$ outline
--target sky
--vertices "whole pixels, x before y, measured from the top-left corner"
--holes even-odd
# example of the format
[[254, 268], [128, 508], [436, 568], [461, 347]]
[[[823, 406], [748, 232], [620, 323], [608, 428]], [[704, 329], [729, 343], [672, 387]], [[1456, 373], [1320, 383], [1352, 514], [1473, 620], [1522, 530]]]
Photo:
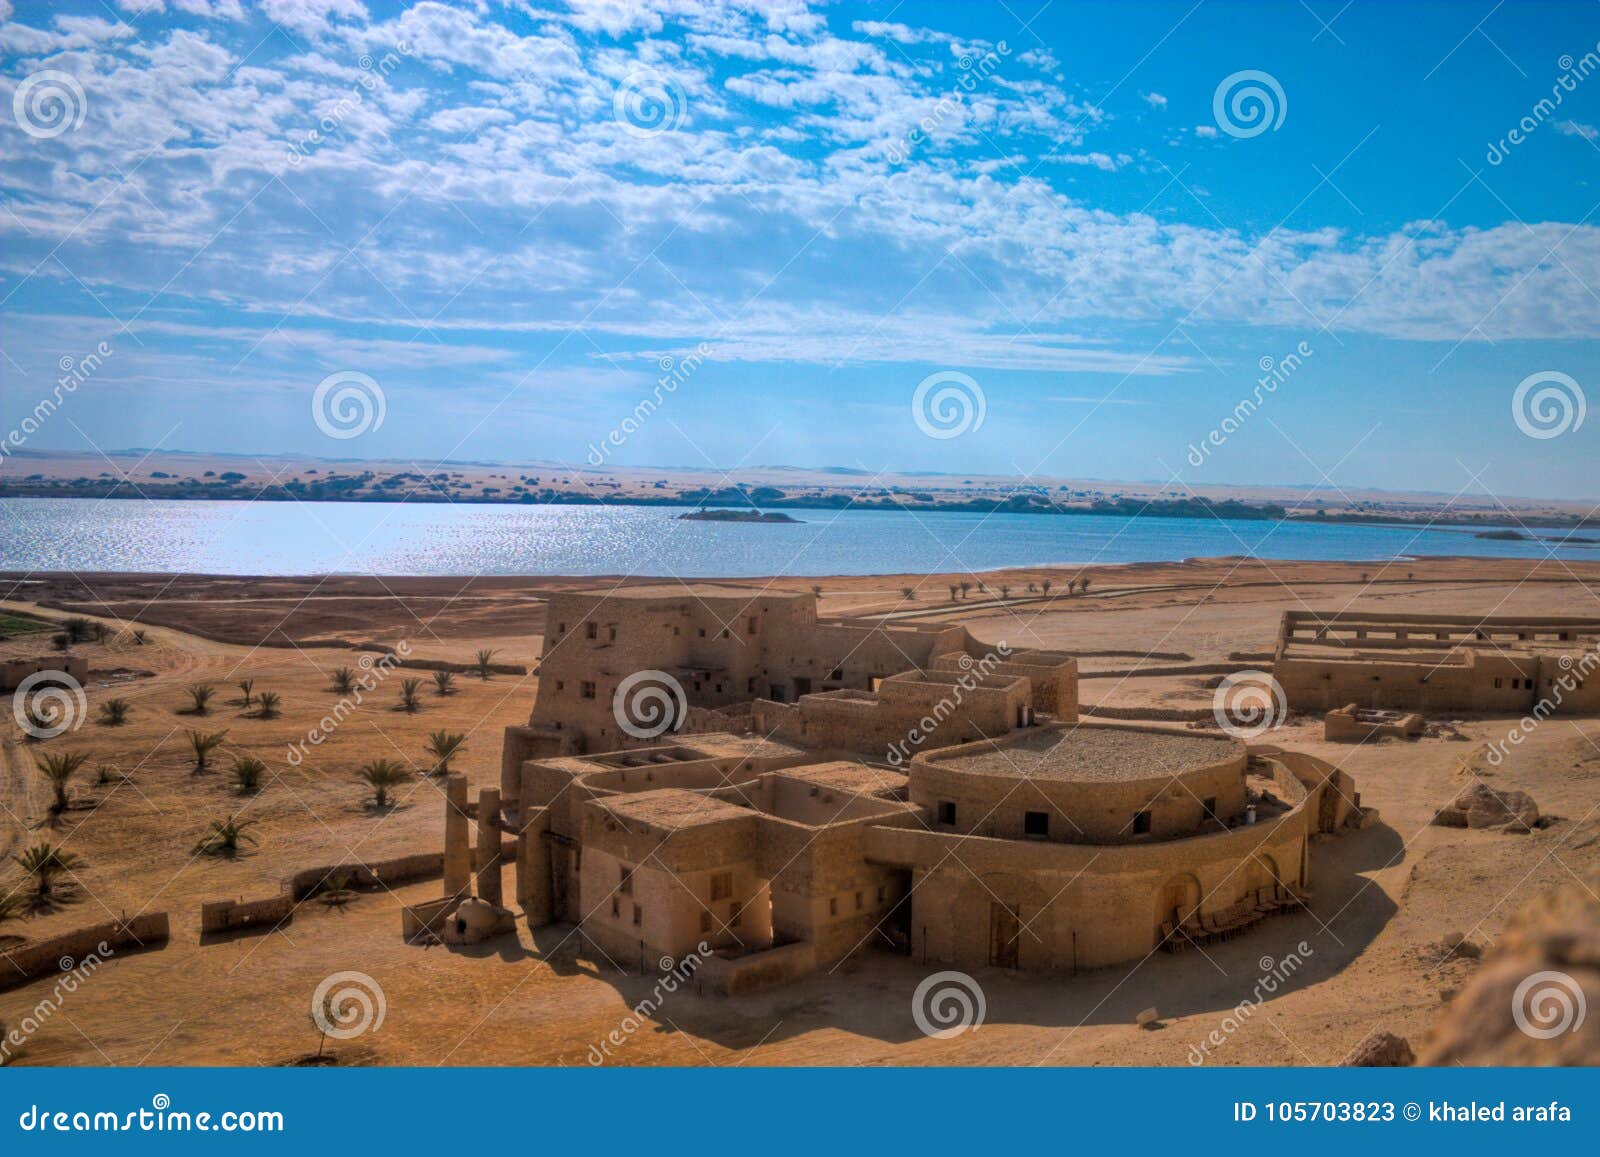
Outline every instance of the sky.
[[1173, 482], [1358, 487], [1600, 500], [1600, 415], [1584, 417], [1600, 366], [1600, 4], [1457, 2], [848, 3], [599, 0], [386, 4], [356, 0], [110, 0], [55, 4], [0, 0], [0, 432], [6, 450], [149, 448], [352, 457], [734, 468], [776, 464]]

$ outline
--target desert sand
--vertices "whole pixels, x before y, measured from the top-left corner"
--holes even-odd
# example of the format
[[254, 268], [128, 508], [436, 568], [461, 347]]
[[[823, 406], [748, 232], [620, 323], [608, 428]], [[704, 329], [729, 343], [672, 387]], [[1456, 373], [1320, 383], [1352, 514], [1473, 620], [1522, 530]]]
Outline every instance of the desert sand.
[[[36, 939], [129, 913], [168, 911], [173, 934], [166, 948], [113, 958], [26, 1042], [13, 1064], [286, 1064], [317, 1050], [308, 1004], [319, 981], [337, 971], [361, 970], [383, 988], [382, 1028], [327, 1050], [345, 1064], [589, 1064], [592, 1046], [620, 1026], [656, 981], [588, 957], [561, 925], [463, 950], [404, 944], [398, 908], [438, 893], [437, 880], [361, 894], [344, 906], [305, 903], [280, 931], [200, 938], [202, 900], [272, 895], [290, 873], [315, 865], [436, 850], [442, 845], [442, 799], [422, 744], [436, 727], [469, 733], [456, 767], [477, 787], [498, 784], [502, 727], [526, 721], [536, 690], [543, 593], [594, 579], [218, 579], [199, 576], [35, 576], [0, 582], [5, 608], [59, 619], [75, 613], [107, 622], [114, 636], [74, 647], [90, 664], [87, 717], [77, 729], [39, 744], [7, 717], [0, 778], [0, 852], [49, 838], [82, 858], [70, 903], [0, 924], [0, 935]], [[873, 953], [769, 995], [723, 1000], [677, 991], [612, 1053], [610, 1064], [1188, 1064], [1209, 1033], [1223, 1031], [1206, 1064], [1334, 1064], [1375, 1027], [1424, 1040], [1444, 1005], [1481, 965], [1467, 957], [1438, 961], [1431, 947], [1452, 930], [1488, 948], [1517, 909], [1545, 889], [1600, 869], [1600, 719], [1550, 719], [1498, 768], [1485, 764], [1485, 748], [1515, 721], [1473, 717], [1415, 743], [1324, 744], [1320, 719], [1296, 716], [1261, 740], [1310, 752], [1348, 770], [1380, 821], [1321, 846], [1311, 911], [1272, 920], [1225, 945], [1068, 978], [983, 972], [987, 1011], [983, 1029], [951, 1039], [927, 1039], [910, 1019], [911, 994], [927, 970], [902, 957]], [[1139, 666], [1216, 663], [1269, 652], [1282, 610], [1316, 608], [1463, 613], [1591, 614], [1600, 592], [1600, 565], [1440, 559], [1391, 566], [1223, 561], [1091, 569], [1088, 594], [1065, 594], [1078, 571], [781, 581], [822, 590], [824, 615], [910, 614], [965, 623], [977, 637], [1079, 653], [1085, 705], [1209, 706], [1209, 675], [1138, 675]], [[368, 661], [348, 643], [400, 644], [418, 658], [468, 662], [481, 647], [530, 674], [455, 677], [456, 694], [437, 697], [427, 672], [395, 672], [298, 767], [285, 754], [340, 698], [329, 689], [333, 669]], [[1558, 823], [1525, 835], [1435, 827], [1428, 820], [1466, 783], [1469, 765], [1496, 787], [1527, 790]], [[51, 819], [49, 788], [31, 766], [40, 750], [86, 753], [67, 813]], [[191, 854], [210, 822], [231, 815], [254, 821], [255, 845], [233, 861]], [[388, 809], [373, 808], [355, 770], [373, 758], [399, 759], [414, 772]], [[1293, 952], [1306, 962], [1282, 988], [1242, 1017], [1234, 1014], [1267, 969]], [[49, 988], [41, 981], [0, 994], [0, 1022], [16, 1025]], [[226, 768], [240, 754], [268, 764], [263, 791], [239, 796]], [[228, 731], [210, 772], [196, 775], [185, 732]], [[240, 678], [282, 696], [282, 715], [264, 720], [237, 702]], [[0, 657], [50, 652], [45, 632], [0, 641]], [[207, 717], [179, 714], [194, 683], [217, 687]], [[424, 678], [420, 712], [395, 711], [401, 677]], [[111, 696], [130, 703], [124, 726], [103, 725], [99, 708]], [[1162, 1028], [1138, 1029], [1134, 1017], [1153, 1005]], [[983, 582], [953, 602], [949, 582]], [[1026, 593], [1049, 577], [1051, 596]]]

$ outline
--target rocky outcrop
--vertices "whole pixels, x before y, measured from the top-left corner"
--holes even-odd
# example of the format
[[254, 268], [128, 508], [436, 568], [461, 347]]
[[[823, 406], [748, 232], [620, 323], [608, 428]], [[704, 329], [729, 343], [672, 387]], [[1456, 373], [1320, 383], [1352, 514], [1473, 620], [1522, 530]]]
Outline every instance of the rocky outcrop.
[[1503, 936], [1471, 982], [1453, 998], [1421, 1049], [1421, 1063], [1429, 1065], [1600, 1065], [1600, 921], [1600, 873], [1541, 894], [1513, 916]]
[[1341, 1063], [1343, 1067], [1402, 1067], [1416, 1064], [1416, 1058], [1410, 1045], [1406, 1039], [1384, 1030], [1374, 1030], [1357, 1045]]
[[1532, 797], [1523, 791], [1498, 791], [1480, 782], [1466, 787], [1451, 804], [1437, 812], [1432, 822], [1436, 825], [1477, 829], [1497, 829], [1513, 832], [1528, 832], [1540, 824], [1540, 812]]

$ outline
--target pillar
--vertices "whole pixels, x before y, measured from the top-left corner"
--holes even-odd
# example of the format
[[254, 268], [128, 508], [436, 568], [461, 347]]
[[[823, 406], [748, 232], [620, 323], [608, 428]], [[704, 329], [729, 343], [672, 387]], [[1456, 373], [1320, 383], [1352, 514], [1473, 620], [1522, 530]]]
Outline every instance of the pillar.
[[500, 855], [502, 835], [500, 812], [501, 797], [499, 788], [483, 788], [479, 792], [477, 863], [477, 894], [480, 899], [499, 907], [502, 903], [501, 868]]
[[445, 897], [459, 897], [470, 893], [471, 881], [471, 855], [468, 832], [467, 811], [468, 784], [465, 775], [454, 773], [448, 776], [446, 787], [445, 844], [443, 868]]
[[520, 828], [518, 834], [516, 872], [516, 897], [530, 928], [539, 928], [551, 922], [552, 888], [549, 854], [544, 837], [549, 825], [548, 812], [542, 808], [524, 808], [520, 814]]

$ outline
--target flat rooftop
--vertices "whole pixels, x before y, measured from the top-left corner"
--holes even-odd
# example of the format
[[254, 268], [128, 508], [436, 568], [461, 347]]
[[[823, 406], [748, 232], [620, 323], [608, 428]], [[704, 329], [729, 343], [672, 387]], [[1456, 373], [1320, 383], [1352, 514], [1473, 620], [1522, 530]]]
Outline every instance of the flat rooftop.
[[1081, 725], [1064, 729], [1026, 730], [1009, 739], [948, 758], [931, 757], [930, 762], [941, 768], [981, 775], [1067, 781], [1100, 782], [1128, 781], [1162, 777], [1216, 764], [1245, 755], [1244, 745], [1235, 739], [1164, 731]]
[[808, 592], [770, 588], [756, 585], [724, 584], [704, 582], [673, 582], [614, 587], [593, 587], [569, 593], [590, 597], [627, 600], [657, 600], [679, 598], [691, 598], [703, 600], [736, 598], [745, 601], [760, 599], [781, 599], [794, 600], [815, 598]]
[[824, 763], [803, 765], [776, 771], [774, 775], [827, 788], [841, 793], [869, 795], [905, 787], [908, 778], [904, 773], [871, 767], [851, 761], [833, 761]]
[[611, 797], [597, 801], [597, 805], [630, 827], [647, 827], [659, 830], [675, 831], [756, 817], [754, 811], [699, 793], [676, 788], [665, 788], [628, 795]]

